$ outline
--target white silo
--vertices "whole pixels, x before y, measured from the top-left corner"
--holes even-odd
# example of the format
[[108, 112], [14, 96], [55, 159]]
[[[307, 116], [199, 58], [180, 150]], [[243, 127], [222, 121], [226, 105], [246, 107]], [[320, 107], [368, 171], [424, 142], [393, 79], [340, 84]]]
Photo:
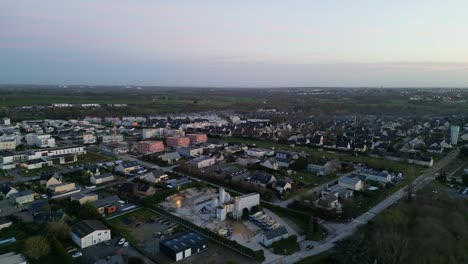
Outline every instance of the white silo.
[[217, 197], [213, 197], [212, 202], [212, 208], [216, 208], [218, 205], [218, 198]]
[[452, 125], [451, 128], [451, 136], [450, 141], [452, 145], [457, 145], [459, 134], [460, 127], [458, 126], [456, 126]]
[[221, 187], [219, 190], [219, 203], [222, 204], [225, 202], [225, 189]]

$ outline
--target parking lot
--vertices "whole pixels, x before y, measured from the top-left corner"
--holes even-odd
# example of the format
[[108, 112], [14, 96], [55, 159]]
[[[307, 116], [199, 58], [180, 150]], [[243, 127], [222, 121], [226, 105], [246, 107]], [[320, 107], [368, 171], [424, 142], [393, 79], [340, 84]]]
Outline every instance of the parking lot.
[[105, 259], [111, 256], [116, 255], [128, 256], [139, 257], [143, 259], [147, 263], [154, 263], [152, 261], [142, 254], [140, 252], [130, 245], [130, 246], [126, 248], [122, 246], [117, 245], [119, 238], [113, 238], [107, 245], [104, 243], [82, 249], [76, 250], [83, 253], [83, 256], [76, 258], [76, 262], [84, 264], [94, 263], [100, 259]]

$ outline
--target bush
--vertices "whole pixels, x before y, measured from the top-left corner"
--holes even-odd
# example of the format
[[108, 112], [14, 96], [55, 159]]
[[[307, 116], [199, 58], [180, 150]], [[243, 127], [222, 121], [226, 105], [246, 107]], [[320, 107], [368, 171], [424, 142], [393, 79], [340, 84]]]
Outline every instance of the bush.
[[34, 236], [27, 239], [26, 240], [24, 246], [24, 252], [26, 256], [32, 259], [36, 260], [42, 257], [47, 256], [50, 252], [50, 244], [48, 240], [45, 237], [41, 236]]

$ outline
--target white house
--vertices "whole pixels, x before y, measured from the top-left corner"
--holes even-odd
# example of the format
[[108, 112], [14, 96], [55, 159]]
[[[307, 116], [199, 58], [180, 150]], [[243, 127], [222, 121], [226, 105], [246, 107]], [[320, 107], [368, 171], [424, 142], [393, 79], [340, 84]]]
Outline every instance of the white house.
[[281, 227], [267, 231], [261, 235], [260, 243], [267, 247], [269, 247], [275, 242], [289, 237], [288, 231], [287, 231], [286, 227], [282, 226]]
[[267, 158], [266, 160], [261, 163], [261, 166], [271, 169], [276, 170], [278, 170], [279, 166], [278, 162], [277, 162], [276, 158]]
[[363, 188], [363, 184], [361, 180], [358, 177], [346, 176], [344, 177], [343, 177], [339, 180], [338, 185], [343, 188], [357, 191], [361, 190]]
[[259, 158], [262, 157], [266, 156], [270, 156], [274, 155], [274, 151], [273, 150], [258, 148], [251, 148], [253, 149], [249, 149], [245, 150], [245, 153], [250, 156]]
[[111, 239], [111, 230], [103, 224], [96, 220], [84, 220], [72, 226], [71, 231], [71, 237], [72, 241], [82, 248], [84, 248], [101, 243], [102, 242], [107, 241]]
[[215, 158], [209, 157], [201, 157], [191, 160], [190, 162], [192, 166], [200, 169], [201, 168], [209, 167], [214, 165], [215, 163]]
[[362, 170], [358, 173], [366, 177], [366, 180], [369, 180], [384, 183], [389, 183], [391, 180], [391, 176], [388, 172], [382, 171], [384, 172], [379, 172], [371, 170]]
[[177, 151], [182, 157], [187, 157], [192, 158], [190, 157], [195, 157], [199, 156], [203, 154], [203, 148], [197, 147], [180, 147], [182, 148], [178, 148]]
[[55, 139], [50, 136], [49, 134], [39, 135], [35, 134], [33, 137], [35, 147], [36, 146], [42, 148], [51, 147], [55, 147]]
[[114, 180], [114, 175], [111, 173], [106, 173], [104, 174], [100, 174], [94, 175], [90, 178], [90, 182], [93, 184], [100, 184], [112, 181]]

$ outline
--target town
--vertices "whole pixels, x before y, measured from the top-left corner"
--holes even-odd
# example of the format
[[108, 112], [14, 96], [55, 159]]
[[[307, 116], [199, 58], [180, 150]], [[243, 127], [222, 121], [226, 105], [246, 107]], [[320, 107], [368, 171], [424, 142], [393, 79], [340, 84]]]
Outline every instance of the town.
[[[355, 233], [358, 228], [389, 207], [435, 180], [446, 182], [446, 188], [458, 190], [459, 195], [468, 197], [468, 161], [459, 158], [466, 150], [465, 143], [468, 139], [468, 126], [463, 115], [404, 117], [373, 115], [308, 116], [289, 122], [277, 117], [290, 114], [273, 108], [260, 108], [247, 114], [233, 111], [216, 111], [135, 116], [87, 116], [70, 120], [48, 119], [13, 121], [8, 117], [1, 118], [0, 135], [0, 239], [0, 263], [24, 263], [40, 259], [56, 263], [201, 263], [293, 263], [324, 252], [334, 247], [334, 243]], [[57, 108], [74, 107], [67, 102], [51, 106]], [[82, 107], [100, 108], [97, 104]]]

